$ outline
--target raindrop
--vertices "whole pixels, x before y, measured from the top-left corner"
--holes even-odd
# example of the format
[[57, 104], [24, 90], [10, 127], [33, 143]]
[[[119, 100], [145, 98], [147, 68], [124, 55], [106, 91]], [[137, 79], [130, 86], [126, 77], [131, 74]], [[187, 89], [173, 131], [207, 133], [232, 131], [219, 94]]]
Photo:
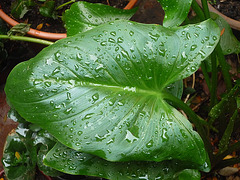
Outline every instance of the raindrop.
[[150, 32], [148, 35], [149, 35], [149, 36], [152, 40], [157, 41], [160, 36], [159, 34], [154, 34]]
[[117, 40], [118, 43], [122, 43], [123, 41], [123, 40], [120, 36]]
[[169, 138], [167, 134], [167, 130], [168, 129], [164, 128], [162, 130], [162, 141], [165, 142], [169, 140]]
[[132, 143], [137, 140], [139, 139], [133, 135], [128, 129], [127, 132], [125, 139], [130, 143]]
[[82, 131], [78, 131], [78, 133], [76, 133], [80, 136], [84, 133]]
[[60, 72], [60, 67], [59, 66], [52, 71], [52, 75], [54, 75]]
[[153, 145], [153, 140], [151, 139], [146, 145], [147, 148], [151, 148]]
[[108, 44], [106, 43], [108, 42], [104, 41], [99, 44], [102, 46], [106, 46]]
[[90, 114], [86, 114], [84, 118], [82, 120], [90, 119], [94, 114], [95, 113], [88, 113]]
[[116, 32], [114, 31], [113, 31], [109, 33], [113, 36], [116, 36]]
[[189, 32], [186, 33], [186, 37], [189, 41], [191, 38], [191, 36]]
[[45, 82], [44, 84], [48, 87], [52, 86], [51, 85], [51, 82]]
[[198, 46], [194, 44], [194, 45], [191, 46], [190, 51], [194, 51], [197, 47]]
[[217, 37], [215, 36], [213, 36], [213, 40], [216, 41], [217, 39]]
[[108, 41], [112, 43], [115, 43], [115, 40], [113, 38], [109, 38]]
[[96, 93], [92, 96], [92, 99], [94, 102], [98, 100], [99, 99], [99, 95], [100, 94]]
[[74, 67], [77, 72], [79, 69], [79, 65], [75, 64]]
[[129, 33], [130, 36], [133, 36], [134, 34], [133, 30], [132, 32], [131, 30]]
[[42, 81], [36, 80], [33, 82], [33, 85], [37, 85], [41, 83], [42, 83]]
[[205, 58], [206, 56], [205, 52], [202, 50], [200, 50], [199, 53], [201, 56], [201, 58]]
[[69, 92], [67, 92], [67, 100], [70, 100], [71, 98], [71, 93]]
[[57, 60], [58, 60], [61, 54], [60, 51], [57, 51], [54, 55]]

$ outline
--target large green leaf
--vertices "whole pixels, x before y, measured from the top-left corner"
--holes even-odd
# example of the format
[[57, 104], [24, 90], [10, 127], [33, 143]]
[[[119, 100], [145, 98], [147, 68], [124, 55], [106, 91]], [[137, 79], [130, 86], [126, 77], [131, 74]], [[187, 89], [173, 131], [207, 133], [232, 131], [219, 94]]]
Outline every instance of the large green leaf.
[[203, 170], [209, 169], [203, 166], [208, 159], [201, 139], [193, 129], [189, 121], [165, 101], [162, 93], [168, 85], [190, 75], [197, 70], [200, 64], [213, 50], [219, 40], [219, 29], [212, 19], [199, 24], [172, 29], [168, 29], [158, 25], [147, 25], [122, 20], [98, 26], [91, 30], [59, 41], [45, 49], [34, 58], [29, 61], [17, 65], [9, 75], [5, 89], [9, 101], [26, 120], [37, 124], [47, 130], [63, 144], [76, 150], [96, 155], [111, 161], [126, 161], [135, 160], [160, 161], [172, 159], [178, 159], [194, 164]]
[[125, 19], [127, 20], [131, 18], [133, 16], [137, 9], [126, 10], [122, 9], [118, 9], [111, 6], [108, 6], [103, 4], [93, 3], [89, 3], [84, 1], [80, 1], [73, 4], [63, 15], [63, 19], [65, 23], [67, 31], [67, 35], [70, 36], [80, 33], [84, 32], [104, 23], [112, 21], [121, 19]]
[[191, 6], [192, 0], [158, 0], [158, 1], [161, 5], [165, 13], [164, 21], [163, 22], [163, 26], [168, 27], [175, 27], [180, 25], [186, 18], [187, 17]]
[[181, 179], [186, 178], [183, 180], [189, 179], [200, 180], [200, 176], [196, 177], [200, 173], [197, 171], [192, 169], [188, 169], [184, 170], [186, 166], [180, 162], [174, 161], [166, 161], [158, 163], [154, 162], [110, 162], [102, 159], [95, 156], [79, 152], [71, 149], [61, 144], [56, 144], [54, 148], [49, 152], [44, 160], [45, 164], [58, 170], [68, 174], [94, 176], [117, 180], [124, 180], [133, 179], [137, 180], [141, 179], [150, 180], [162, 179], [166, 180]]

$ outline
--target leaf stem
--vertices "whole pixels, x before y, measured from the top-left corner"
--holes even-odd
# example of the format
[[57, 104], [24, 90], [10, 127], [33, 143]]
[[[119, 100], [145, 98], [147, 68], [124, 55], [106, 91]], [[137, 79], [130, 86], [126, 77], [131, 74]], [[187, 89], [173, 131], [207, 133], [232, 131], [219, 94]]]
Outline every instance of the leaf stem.
[[233, 131], [234, 126], [236, 118], [238, 117], [238, 109], [236, 109], [233, 114], [233, 115], [230, 119], [230, 121], [229, 121], [226, 129], [219, 143], [219, 152], [221, 152], [225, 151], [228, 147], [230, 138]]
[[220, 161], [214, 168], [213, 170], [217, 170], [222, 168], [236, 164], [240, 162], [240, 157], [236, 158], [233, 158]]
[[195, 12], [202, 22], [203, 21], [205, 20], [205, 16], [202, 10], [197, 3], [196, 0], [193, 0], [192, 3], [192, 7]]
[[205, 15], [205, 19], [209, 19], [210, 18], [210, 14], [208, 6], [207, 0], [201, 0], [204, 14]]
[[210, 97], [211, 95], [210, 102], [210, 107], [212, 107], [216, 105], [217, 101], [217, 78], [218, 74], [217, 65], [216, 53], [214, 50], [213, 52], [210, 57], [211, 57], [212, 73], [211, 82]]
[[58, 10], [63, 7], [67, 5], [75, 2], [75, 0], [71, 0], [57, 7], [56, 10]]
[[40, 39], [30, 37], [22, 36], [16, 36], [10, 35], [12, 36], [4, 35], [0, 35], [0, 39], [8, 39], [13, 40], [24, 41], [36, 43], [41, 44], [48, 46], [53, 44], [53, 42]]
[[[216, 155], [214, 163], [216, 164], [220, 164], [218, 163], [223, 160], [223, 158], [230, 154], [234, 151], [236, 151], [240, 149], [240, 141], [238, 142], [237, 142], [234, 144], [228, 147], [229, 148], [224, 151], [225, 152], [219, 153]], [[214, 164], [213, 165], [214, 167]]]
[[219, 63], [221, 67], [224, 79], [226, 84], [227, 89], [228, 93], [232, 88], [232, 86], [231, 77], [229, 71], [229, 65], [226, 61], [221, 48], [220, 44], [219, 43], [216, 47], [216, 52], [218, 59]]

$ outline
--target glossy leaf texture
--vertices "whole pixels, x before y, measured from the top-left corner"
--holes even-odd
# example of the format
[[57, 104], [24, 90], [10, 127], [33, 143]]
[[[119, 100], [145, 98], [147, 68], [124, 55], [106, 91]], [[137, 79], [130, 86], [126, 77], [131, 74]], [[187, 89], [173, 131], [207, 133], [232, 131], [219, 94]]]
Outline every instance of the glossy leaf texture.
[[184, 169], [186, 166], [180, 162], [174, 161], [166, 161], [158, 163], [156, 162], [137, 162], [139, 161], [131, 162], [111, 162], [107, 161], [95, 156], [84, 153], [79, 152], [69, 148], [59, 143], [47, 154], [47, 155], [44, 161], [45, 164], [58, 170], [68, 174], [79, 175], [84, 175], [101, 177], [109, 179], [128, 180], [128, 179], [137, 180], [142, 179], [149, 180], [162, 179], [166, 180], [181, 179], [186, 178], [195, 180], [200, 179], [199, 172], [193, 169]]
[[221, 30], [223, 30], [223, 33], [220, 39], [220, 44], [223, 51], [224, 55], [232, 54], [233, 53], [237, 54], [240, 53], [240, 43], [236, 37], [234, 35], [230, 26], [223, 18], [218, 15], [214, 13], [211, 13], [211, 17], [218, 25]]
[[186, 18], [189, 12], [191, 6], [192, 0], [158, 0], [158, 1], [161, 5], [165, 13], [163, 24], [163, 26], [168, 27], [176, 27], [182, 24], [183, 22]]
[[135, 8], [130, 10], [118, 9], [111, 6], [106, 5], [97, 3], [90, 3], [83, 1], [82, 1], [74, 3], [68, 10], [67, 9], [63, 15], [63, 20], [65, 24], [65, 26], [67, 30], [67, 36], [72, 36], [76, 34], [84, 32], [104, 23], [116, 20], [125, 19], [127, 20], [131, 18], [135, 13], [137, 9]]
[[192, 126], [187, 119], [165, 101], [161, 93], [169, 85], [190, 75], [197, 70], [200, 64], [213, 50], [219, 40], [219, 28], [211, 19], [200, 24], [172, 29], [168, 29], [158, 25], [148, 25], [122, 20], [102, 25], [83, 33], [58, 41], [41, 52], [34, 58], [29, 61], [19, 64], [10, 74], [5, 87], [5, 91], [10, 102], [14, 106], [21, 116], [47, 130], [63, 144], [76, 150], [95, 155], [110, 161], [129, 161], [133, 160], [146, 161], [160, 161], [174, 159], [183, 160], [195, 165], [200, 169], [208, 171], [208, 167], [202, 167], [208, 160], [202, 141], [198, 134], [192, 130]]

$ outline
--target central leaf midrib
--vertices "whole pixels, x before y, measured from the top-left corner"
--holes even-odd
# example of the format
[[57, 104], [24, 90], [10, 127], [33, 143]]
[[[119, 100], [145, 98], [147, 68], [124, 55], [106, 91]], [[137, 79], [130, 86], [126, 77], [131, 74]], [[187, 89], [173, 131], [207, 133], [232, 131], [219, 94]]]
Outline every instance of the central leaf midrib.
[[[126, 85], [126, 86], [106, 85], [108, 84], [93, 83], [85, 81], [80, 81], [69, 79], [71, 80], [60, 80], [56, 81], [56, 79], [44, 79], [41, 84], [44, 84], [44, 82], [51, 82], [52, 86], [54, 84], [58, 84], [62, 85], [67, 84], [70, 86], [69, 89], [72, 89], [76, 87], [97, 87], [105, 89], [110, 89], [117, 92], [122, 91], [134, 93], [139, 94], [150, 95], [158, 97], [160, 96], [161, 98], [162, 94], [162, 90], [158, 89], [145, 89], [134, 86], [130, 86]], [[67, 92], [69, 90], [64, 90], [56, 94], [55, 95], [59, 94], [63, 92]], [[31, 81], [33, 82], [37, 79], [33, 79]], [[51, 97], [46, 98], [47, 99]]]

